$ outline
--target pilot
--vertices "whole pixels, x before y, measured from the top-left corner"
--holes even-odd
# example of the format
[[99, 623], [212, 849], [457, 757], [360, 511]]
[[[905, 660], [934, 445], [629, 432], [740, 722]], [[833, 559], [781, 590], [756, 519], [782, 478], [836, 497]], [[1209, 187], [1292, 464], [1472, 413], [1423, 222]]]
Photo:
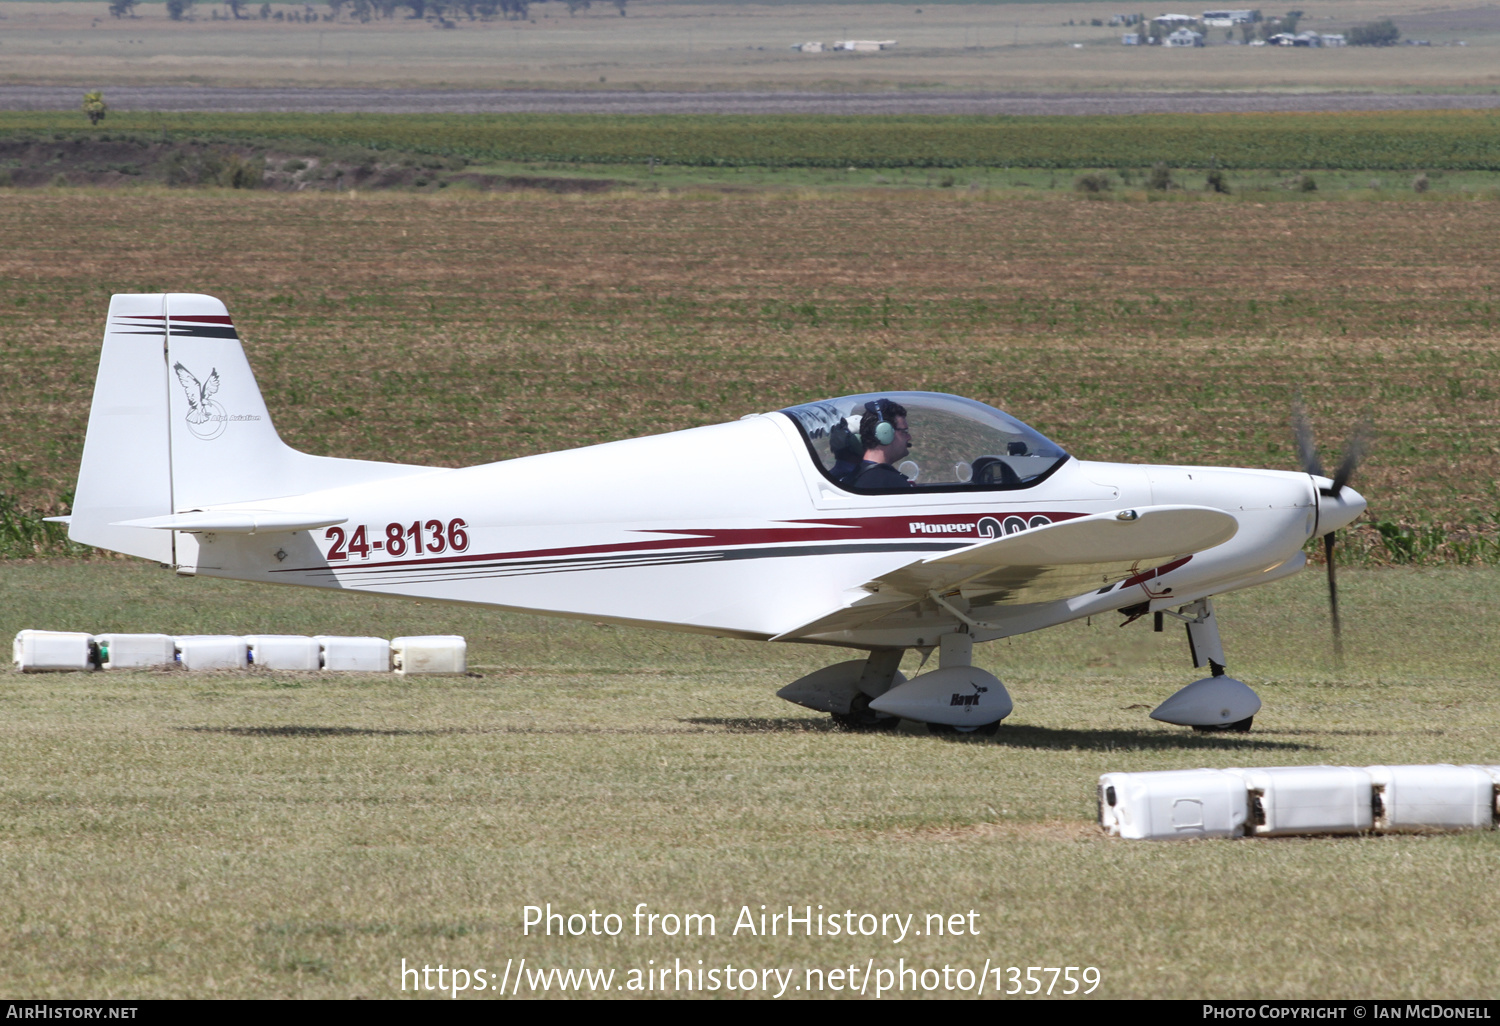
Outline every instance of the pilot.
[[861, 418], [859, 436], [864, 448], [863, 458], [859, 466], [843, 479], [844, 484], [861, 489], [895, 489], [911, 486], [910, 480], [895, 468], [895, 464], [911, 451], [912, 437], [907, 425], [907, 411], [903, 406], [888, 399], [879, 399], [865, 404], [865, 411]]

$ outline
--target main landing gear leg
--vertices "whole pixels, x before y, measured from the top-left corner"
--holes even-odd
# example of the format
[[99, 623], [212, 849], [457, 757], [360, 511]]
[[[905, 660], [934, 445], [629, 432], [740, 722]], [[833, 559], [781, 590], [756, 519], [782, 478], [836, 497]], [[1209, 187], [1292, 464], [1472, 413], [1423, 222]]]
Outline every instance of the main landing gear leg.
[[871, 699], [879, 697], [897, 683], [900, 662], [905, 652], [903, 648], [872, 649], [857, 684], [858, 692], [851, 701], [848, 713], [831, 713], [833, 721], [844, 729], [867, 730], [893, 730], [899, 726], [900, 718], [872, 710], [869, 706]]
[[[963, 633], [951, 633], [941, 635], [939, 649], [939, 669], [971, 666], [973, 662], [973, 638], [965, 628]], [[993, 736], [998, 732], [1001, 721], [997, 721], [975, 727], [967, 727], [927, 722], [929, 733], [943, 735], [974, 734], [984, 736]]]

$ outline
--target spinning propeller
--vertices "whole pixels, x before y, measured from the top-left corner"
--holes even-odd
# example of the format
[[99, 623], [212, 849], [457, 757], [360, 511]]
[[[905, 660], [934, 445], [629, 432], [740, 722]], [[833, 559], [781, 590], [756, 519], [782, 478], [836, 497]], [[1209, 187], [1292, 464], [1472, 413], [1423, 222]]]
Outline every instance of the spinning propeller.
[[1329, 481], [1326, 485], [1319, 483], [1318, 526], [1330, 525], [1323, 535], [1336, 666], [1342, 666], [1343, 657], [1334, 554], [1336, 530], [1354, 520], [1365, 507], [1364, 498], [1346, 485], [1368, 449], [1370, 434], [1369, 421], [1362, 422], [1346, 442], [1343, 458], [1331, 479], [1327, 478], [1317, 451], [1313, 431], [1300, 398], [1294, 404], [1292, 420], [1300, 462], [1303, 470], [1314, 478]]

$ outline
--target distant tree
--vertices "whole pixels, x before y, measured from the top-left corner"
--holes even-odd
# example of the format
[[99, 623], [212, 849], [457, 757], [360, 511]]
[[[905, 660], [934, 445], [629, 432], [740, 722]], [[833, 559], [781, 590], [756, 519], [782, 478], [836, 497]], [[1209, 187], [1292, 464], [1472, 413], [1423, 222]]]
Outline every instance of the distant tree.
[[259, 9], [259, 16], [261, 20], [269, 20], [272, 14], [272, 9], [270, 3], [262, 3]]
[[567, 6], [570, 16], [575, 16], [579, 10], [588, 10], [591, 6], [591, 0], [566, 0]]
[[1147, 177], [1146, 184], [1147, 188], [1156, 191], [1164, 191], [1171, 190], [1175, 186], [1169, 166], [1164, 162], [1157, 162], [1151, 169]]
[[229, 7], [233, 20], [243, 20], [245, 17], [242, 12], [247, 0], [224, 0], [225, 4]]
[[351, 7], [351, 16], [362, 24], [366, 24], [371, 21], [374, 14], [374, 7], [369, 0], [355, 0]]
[[1248, 44], [1256, 37], [1256, 28], [1253, 23], [1248, 21], [1239, 23], [1239, 29], [1243, 43]]
[[624, 17], [627, 13], [627, 4], [628, 0], [613, 0], [613, 1], [619, 12], [620, 16]]
[[109, 13], [116, 18], [134, 17], [134, 10], [139, 0], [111, 0], [109, 7]]
[[102, 91], [92, 91], [85, 94], [81, 106], [82, 111], [86, 114], [90, 121], [91, 125], [96, 125], [104, 119], [108, 110]]
[[1399, 40], [1400, 31], [1389, 18], [1380, 21], [1352, 27], [1348, 33], [1348, 44], [1354, 46], [1385, 46], [1394, 45]]
[[426, 15], [426, 0], [402, 0], [402, 5], [411, 9], [412, 13], [409, 17], [413, 19], [423, 19]]
[[1302, 11], [1293, 11], [1287, 13], [1281, 20], [1281, 31], [1291, 34], [1296, 34], [1299, 22], [1302, 16]]
[[326, 0], [327, 5], [333, 20], [337, 20], [343, 8], [345, 0]]
[[1110, 177], [1107, 173], [1099, 172], [1090, 172], [1076, 177], [1074, 184], [1074, 191], [1089, 194], [1100, 194], [1110, 191], [1112, 184]]
[[169, 19], [177, 22], [189, 17], [194, 0], [166, 0], [166, 6]]

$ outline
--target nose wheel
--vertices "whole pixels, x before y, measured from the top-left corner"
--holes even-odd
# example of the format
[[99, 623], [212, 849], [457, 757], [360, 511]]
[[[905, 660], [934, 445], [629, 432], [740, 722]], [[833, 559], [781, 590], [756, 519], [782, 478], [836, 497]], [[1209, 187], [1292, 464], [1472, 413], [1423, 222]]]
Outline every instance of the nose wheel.
[[1231, 732], [1242, 733], [1248, 733], [1251, 729], [1254, 717], [1250, 716], [1240, 720], [1223, 726], [1207, 725], [1193, 725], [1191, 730], [1201, 733]]
[[1171, 616], [1186, 623], [1190, 653], [1194, 666], [1208, 666], [1212, 675], [1187, 685], [1151, 712], [1151, 718], [1163, 722], [1190, 727], [1196, 732], [1248, 732], [1261, 705], [1259, 697], [1247, 685], [1225, 674], [1225, 658], [1210, 599], [1205, 598], [1186, 605], [1176, 612], [1162, 611], [1157, 616]]

